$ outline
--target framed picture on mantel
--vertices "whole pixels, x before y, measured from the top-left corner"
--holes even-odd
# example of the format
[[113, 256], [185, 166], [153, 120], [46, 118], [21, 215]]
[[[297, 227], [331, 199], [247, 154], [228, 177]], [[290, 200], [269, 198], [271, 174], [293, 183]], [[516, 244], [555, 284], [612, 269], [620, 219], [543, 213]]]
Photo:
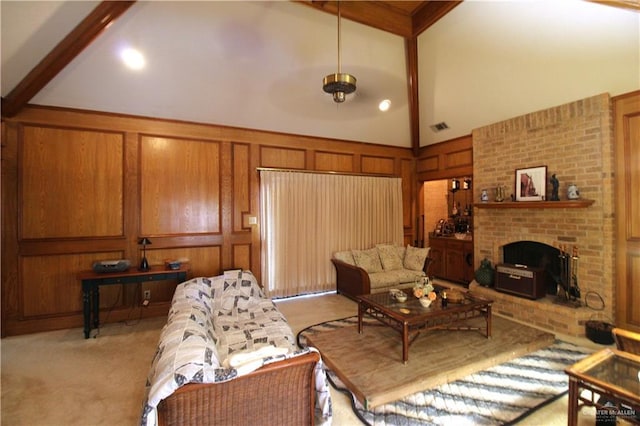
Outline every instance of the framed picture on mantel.
[[545, 200], [547, 166], [539, 166], [525, 169], [516, 169], [515, 176], [515, 187], [516, 201], [541, 201]]

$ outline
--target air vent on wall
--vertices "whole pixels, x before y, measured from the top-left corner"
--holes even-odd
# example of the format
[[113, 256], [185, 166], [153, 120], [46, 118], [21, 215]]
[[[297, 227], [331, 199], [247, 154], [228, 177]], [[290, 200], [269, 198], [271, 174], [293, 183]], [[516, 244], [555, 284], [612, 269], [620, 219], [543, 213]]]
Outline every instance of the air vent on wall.
[[439, 132], [448, 129], [449, 127], [445, 122], [441, 122], [436, 124], [430, 126], [430, 128], [435, 132]]

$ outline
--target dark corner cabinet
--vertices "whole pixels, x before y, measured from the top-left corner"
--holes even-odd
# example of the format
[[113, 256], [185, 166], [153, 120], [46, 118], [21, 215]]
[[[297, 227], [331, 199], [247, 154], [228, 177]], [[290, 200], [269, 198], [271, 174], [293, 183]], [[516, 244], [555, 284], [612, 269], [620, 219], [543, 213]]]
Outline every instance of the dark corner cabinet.
[[473, 239], [463, 240], [459, 240], [454, 237], [443, 237], [430, 235], [429, 240], [430, 251], [429, 255], [432, 259], [432, 263], [430, 267], [430, 275], [443, 279], [468, 285], [474, 279], [473, 243]]

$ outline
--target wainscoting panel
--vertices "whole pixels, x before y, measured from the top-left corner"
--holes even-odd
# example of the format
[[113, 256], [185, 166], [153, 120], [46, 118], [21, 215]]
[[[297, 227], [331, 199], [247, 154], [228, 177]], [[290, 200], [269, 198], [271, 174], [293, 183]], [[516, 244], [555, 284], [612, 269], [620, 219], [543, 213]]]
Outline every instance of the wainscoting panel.
[[144, 236], [175, 234], [219, 233], [221, 229], [220, 176], [220, 143], [215, 142], [161, 137], [141, 136], [140, 160], [141, 166], [141, 191], [140, 198], [141, 232]]
[[23, 126], [20, 148], [21, 161], [20, 174], [20, 238], [27, 239], [123, 236], [123, 164], [124, 138], [122, 133], [79, 130], [38, 126]]
[[230, 175], [232, 181], [233, 195], [232, 193], [233, 205], [233, 232], [251, 232], [243, 217], [251, 212], [251, 201], [250, 196], [251, 192], [250, 181], [250, 145], [246, 144], [232, 143], [232, 164], [233, 168]]
[[306, 169], [306, 151], [302, 149], [293, 149], [281, 147], [262, 146], [260, 152], [260, 166], [270, 168], [279, 168], [302, 169]]
[[317, 151], [319, 152], [315, 152], [315, 169], [321, 171], [333, 171], [349, 173], [350, 172], [354, 172], [354, 154], [341, 153], [323, 152]]
[[394, 158], [390, 157], [382, 157], [362, 155], [361, 160], [361, 167], [362, 173], [375, 174], [393, 175], [396, 171], [394, 165]]
[[[180, 260], [189, 263], [191, 269], [190, 276], [214, 276], [219, 274], [222, 270], [222, 246], [181, 247], [154, 249], [149, 249], [152, 245], [147, 247], [147, 259], [151, 265], [162, 265], [167, 260]], [[137, 261], [139, 264], [140, 256]]]
[[[82, 290], [81, 283], [76, 276], [79, 271], [91, 269], [93, 262], [97, 260], [118, 259], [122, 258], [122, 253], [116, 252], [102, 252], [102, 253], [37, 256], [26, 256], [21, 258], [20, 265], [20, 274], [22, 278], [21, 296], [22, 300], [22, 317], [27, 318], [50, 314], [71, 313], [77, 313], [82, 311]], [[117, 293], [119, 285], [101, 287], [100, 295], [101, 307], [111, 306], [114, 302], [113, 295]]]
[[430, 156], [419, 159], [417, 162], [417, 172], [423, 172], [438, 171], [439, 167], [439, 156]]
[[233, 261], [232, 268], [241, 269], [250, 269], [251, 261], [251, 248], [250, 244], [232, 244], [232, 257]]
[[418, 181], [434, 180], [445, 179], [464, 176], [472, 176], [474, 172], [473, 161], [473, 141], [471, 135], [468, 135], [445, 142], [427, 146], [420, 149], [419, 155], [417, 161], [417, 171]]
[[472, 166], [473, 162], [472, 157], [472, 152], [468, 150], [453, 152], [448, 154], [445, 158], [446, 158], [446, 168], [455, 168], [465, 166]]

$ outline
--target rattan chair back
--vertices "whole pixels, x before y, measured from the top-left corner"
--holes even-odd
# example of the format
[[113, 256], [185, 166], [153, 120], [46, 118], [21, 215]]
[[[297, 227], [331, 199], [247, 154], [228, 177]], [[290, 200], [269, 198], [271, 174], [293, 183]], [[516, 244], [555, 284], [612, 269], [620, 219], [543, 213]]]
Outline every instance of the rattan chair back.
[[612, 331], [617, 348], [620, 350], [638, 355], [640, 355], [640, 333], [635, 332], [618, 328], [613, 328]]

